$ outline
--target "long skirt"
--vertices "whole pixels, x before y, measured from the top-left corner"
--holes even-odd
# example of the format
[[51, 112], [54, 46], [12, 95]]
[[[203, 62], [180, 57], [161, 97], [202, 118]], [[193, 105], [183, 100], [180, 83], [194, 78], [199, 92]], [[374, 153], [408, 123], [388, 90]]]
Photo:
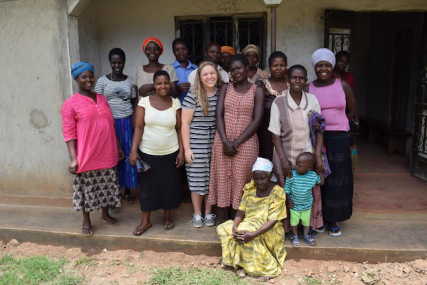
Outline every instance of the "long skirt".
[[86, 212], [96, 211], [103, 207], [112, 206], [117, 207], [121, 207], [121, 197], [119, 183], [117, 173], [117, 167], [95, 170], [78, 173], [73, 177], [73, 211], [80, 211], [84, 210]]
[[350, 141], [347, 132], [324, 132], [324, 144], [326, 148], [327, 156], [331, 171], [331, 173], [325, 180], [325, 185], [321, 187], [323, 217], [325, 221], [334, 222], [339, 222], [344, 221], [350, 218], [352, 214], [353, 198], [353, 178], [352, 163], [350, 151]]
[[122, 148], [124, 152], [125, 159], [119, 161], [118, 166], [118, 172], [120, 187], [131, 188], [136, 188], [138, 185], [138, 174], [136, 166], [132, 166], [127, 158], [129, 157], [131, 149], [133, 134], [131, 116], [125, 118], [119, 119], [115, 119], [115, 129], [120, 142]]
[[[286, 252], [284, 244], [284, 230], [281, 222], [278, 220], [275, 226], [265, 233], [258, 236], [249, 242], [243, 244], [235, 240], [233, 236], [232, 229], [234, 222], [230, 220], [217, 227], [216, 231], [221, 241], [222, 251], [222, 263], [228, 266], [233, 266], [236, 270], [239, 266], [244, 269], [247, 274], [257, 277], [263, 276], [275, 277], [281, 275], [282, 266], [286, 257]], [[252, 224], [244, 220], [239, 224], [238, 231], [246, 230], [252, 232], [259, 230]]]
[[152, 167], [146, 172], [140, 172], [140, 203], [141, 211], [155, 211], [159, 209], [167, 210], [177, 208], [181, 204], [182, 171], [180, 168], [176, 168], [176, 164], [175, 164], [178, 153], [177, 151], [171, 154], [161, 156], [145, 154], [138, 150], [140, 156], [142, 160]]

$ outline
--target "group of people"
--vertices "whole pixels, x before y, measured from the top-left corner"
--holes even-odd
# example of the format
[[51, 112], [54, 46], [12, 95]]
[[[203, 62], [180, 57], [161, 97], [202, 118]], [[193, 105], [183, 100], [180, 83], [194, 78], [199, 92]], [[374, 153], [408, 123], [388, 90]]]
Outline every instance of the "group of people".
[[[112, 49], [109, 54], [111, 73], [101, 76], [95, 84], [94, 69], [90, 63], [78, 62], [71, 69], [71, 74], [79, 86], [79, 91], [65, 101], [61, 111], [64, 137], [70, 156], [69, 172], [73, 174], [73, 210], [83, 212], [82, 235], [93, 235], [90, 218], [90, 212], [102, 209], [102, 221], [116, 227], [120, 223], [109, 214], [109, 209], [121, 206], [121, 199], [129, 203], [136, 201], [129, 189], [140, 187], [141, 222], [132, 233], [139, 237], [152, 227], [150, 213], [163, 208], [163, 226], [166, 231], [175, 228], [171, 210], [180, 207], [184, 165], [194, 211], [192, 222], [195, 228], [220, 224], [216, 229], [222, 245], [222, 263], [266, 280], [279, 275], [286, 255], [284, 243], [288, 235], [294, 247], [300, 247], [297, 231], [298, 225], [302, 224], [304, 231], [303, 241], [312, 246], [316, 245], [315, 236], [327, 229], [332, 236], [341, 236], [338, 222], [348, 220], [352, 215], [353, 179], [350, 123], [356, 118], [356, 104], [351, 85], [355, 79], [345, 70], [349, 60], [348, 52], [335, 55], [328, 49], [319, 49], [312, 54], [312, 63], [317, 79], [307, 85], [307, 69], [301, 65], [288, 66], [288, 60], [284, 52], [274, 51], [268, 58], [268, 72], [258, 68], [262, 56], [260, 48], [250, 44], [237, 55], [234, 48], [211, 43], [205, 47], [203, 61], [197, 66], [189, 60], [190, 48], [184, 39], [173, 40], [172, 49], [177, 61], [163, 65], [159, 60], [164, 47], [158, 38], [149, 38], [144, 41], [142, 49], [148, 60], [148, 64], [139, 66], [133, 78], [122, 73], [127, 58], [120, 48]], [[223, 220], [218, 223], [212, 207], [222, 208]]]

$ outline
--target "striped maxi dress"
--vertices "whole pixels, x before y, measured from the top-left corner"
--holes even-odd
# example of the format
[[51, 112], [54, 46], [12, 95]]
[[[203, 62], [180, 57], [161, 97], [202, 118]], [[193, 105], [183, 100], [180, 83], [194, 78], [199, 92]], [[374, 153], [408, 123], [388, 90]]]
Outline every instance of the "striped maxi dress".
[[190, 125], [190, 147], [194, 156], [194, 160], [192, 164], [185, 163], [190, 192], [203, 196], [208, 194], [209, 190], [211, 157], [213, 143], [216, 131], [216, 121], [215, 114], [218, 96], [218, 90], [215, 95], [208, 97], [209, 101], [209, 110], [208, 115], [204, 116], [203, 111], [199, 103], [198, 103], [196, 95], [192, 93], [188, 93], [184, 99], [182, 105], [182, 109], [187, 109], [194, 110], [194, 113], [192, 121]]

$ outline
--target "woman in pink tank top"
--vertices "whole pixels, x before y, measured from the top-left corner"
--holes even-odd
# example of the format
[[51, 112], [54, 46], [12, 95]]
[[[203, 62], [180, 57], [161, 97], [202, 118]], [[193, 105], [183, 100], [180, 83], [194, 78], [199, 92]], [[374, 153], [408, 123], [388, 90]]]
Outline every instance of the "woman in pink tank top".
[[331, 169], [331, 173], [325, 181], [325, 185], [321, 187], [322, 197], [322, 209], [325, 225], [317, 231], [322, 233], [327, 225], [332, 236], [341, 236], [341, 231], [337, 223], [349, 219], [352, 214], [353, 192], [353, 175], [350, 148], [350, 141], [348, 136], [349, 126], [349, 119], [354, 117], [356, 113], [356, 103], [352, 89], [348, 83], [339, 79], [332, 77], [335, 60], [335, 55], [328, 49], [322, 48], [313, 53], [312, 58], [312, 63], [316, 73], [317, 79], [306, 86], [305, 91], [315, 95], [319, 102], [322, 115], [325, 119], [326, 123], [326, 130], [324, 134], [324, 144], [326, 148], [327, 158]]

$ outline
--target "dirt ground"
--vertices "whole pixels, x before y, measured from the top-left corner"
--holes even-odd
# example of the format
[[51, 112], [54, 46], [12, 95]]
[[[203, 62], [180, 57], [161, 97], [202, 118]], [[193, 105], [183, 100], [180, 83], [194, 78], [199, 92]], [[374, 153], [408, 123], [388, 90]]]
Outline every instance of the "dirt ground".
[[[74, 274], [85, 276], [84, 284], [142, 284], [150, 278], [159, 269], [173, 266], [184, 268], [209, 268], [221, 270], [226, 270], [221, 266], [219, 257], [210, 257], [202, 255], [194, 256], [174, 252], [160, 253], [149, 251], [138, 252], [131, 250], [108, 251], [107, 249], [100, 249], [83, 252], [78, 248], [69, 248], [57, 246], [49, 246], [11, 240], [8, 244], [0, 242], [0, 256], [7, 253], [17, 258], [38, 255], [43, 255], [56, 259], [65, 258], [71, 261], [65, 266]], [[297, 284], [309, 284], [313, 285], [320, 284], [372, 284], [427, 285], [427, 259], [403, 263], [383, 263], [373, 264], [338, 261], [300, 260], [285, 260], [282, 275], [265, 283], [267, 284], [284, 284], [288, 285]], [[244, 277], [243, 281], [247, 281], [248, 284], [255, 284], [255, 278]]]

